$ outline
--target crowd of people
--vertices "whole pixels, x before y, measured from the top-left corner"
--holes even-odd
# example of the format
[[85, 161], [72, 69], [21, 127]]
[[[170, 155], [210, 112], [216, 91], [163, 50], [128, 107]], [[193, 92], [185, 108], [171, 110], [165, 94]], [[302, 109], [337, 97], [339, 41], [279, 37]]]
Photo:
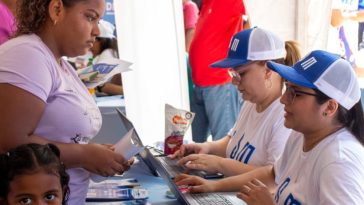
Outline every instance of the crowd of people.
[[[246, 13], [243, 0], [207, 0], [201, 2], [200, 12], [194, 2], [186, 0], [182, 2], [186, 15], [185, 22], [186, 52], [188, 52], [192, 75], [191, 110], [196, 113], [192, 128], [194, 143], [182, 145], [180, 149], [170, 157], [178, 160], [179, 164], [191, 169], [222, 173], [225, 177], [219, 180], [208, 180], [194, 175], [180, 174], [174, 180], [178, 186], [187, 186], [190, 192], [236, 191], [238, 197], [248, 204], [364, 204], [364, 116], [359, 83], [351, 63], [328, 51], [314, 50], [302, 58], [298, 43], [294, 41], [283, 41], [277, 34], [260, 27], [247, 28], [243, 17]], [[100, 112], [92, 96], [79, 78], [75, 69], [63, 56], [76, 57], [92, 51], [94, 63], [104, 56], [118, 58], [116, 44], [115, 27], [101, 19], [105, 10], [105, 0], [12, 0], [0, 0], [0, 183], [0, 204], [8, 205], [40, 203], [78, 205], [84, 204], [91, 174], [106, 176], [121, 174], [132, 166], [133, 161], [115, 152], [111, 145], [90, 142], [100, 129], [102, 121]], [[115, 94], [122, 94], [121, 75], [99, 87], [100, 91]], [[213, 141], [206, 141], [211, 134]]]

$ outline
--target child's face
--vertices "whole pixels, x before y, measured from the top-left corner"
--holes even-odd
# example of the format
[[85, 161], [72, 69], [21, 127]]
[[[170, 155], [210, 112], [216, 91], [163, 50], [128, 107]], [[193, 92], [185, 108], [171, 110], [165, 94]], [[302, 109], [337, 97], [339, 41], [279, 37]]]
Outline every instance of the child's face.
[[60, 177], [55, 174], [51, 173], [47, 173], [43, 170], [37, 172], [33, 174], [16, 176], [10, 183], [10, 188], [7, 199], [9, 205], [39, 205], [43, 204], [48, 205], [62, 205], [63, 191], [60, 182]]

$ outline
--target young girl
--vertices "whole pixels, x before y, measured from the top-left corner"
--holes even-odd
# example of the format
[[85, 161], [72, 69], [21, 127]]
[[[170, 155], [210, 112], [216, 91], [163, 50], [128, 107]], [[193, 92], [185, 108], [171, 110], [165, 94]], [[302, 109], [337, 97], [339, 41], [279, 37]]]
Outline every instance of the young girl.
[[65, 171], [64, 165], [60, 162], [60, 150], [53, 144], [42, 145], [36, 144], [25, 144], [11, 150], [5, 154], [0, 155], [0, 204], [3, 205], [28, 204], [38, 204], [65, 205], [67, 202], [69, 191], [68, 183], [69, 181], [69, 176]]

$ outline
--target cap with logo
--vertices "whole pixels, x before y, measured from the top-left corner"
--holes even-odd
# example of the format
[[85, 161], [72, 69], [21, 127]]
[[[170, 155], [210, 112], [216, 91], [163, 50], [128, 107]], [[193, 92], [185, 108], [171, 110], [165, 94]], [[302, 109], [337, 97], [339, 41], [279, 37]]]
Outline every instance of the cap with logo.
[[345, 108], [349, 110], [360, 100], [361, 94], [359, 83], [353, 69], [350, 64], [350, 63], [336, 55], [322, 50], [314, 50], [305, 57], [294, 65], [293, 68], [288, 66], [269, 61], [267, 64], [269, 68], [275, 71], [285, 79], [297, 85], [309, 88], [317, 89], [336, 101]]
[[102, 38], [115, 38], [114, 32], [115, 28], [115, 26], [111, 23], [107, 21], [101, 19], [98, 26], [100, 31], [100, 35], [97, 37]]
[[261, 28], [255, 27], [250, 29], [244, 30], [235, 34], [231, 40], [227, 57], [210, 65], [211, 67], [216, 68], [233, 68], [242, 65], [246, 64], [252, 61], [269, 60], [273, 60], [277, 59], [284, 58], [286, 53], [285, 48], [285, 43], [276, 35], [271, 32]]

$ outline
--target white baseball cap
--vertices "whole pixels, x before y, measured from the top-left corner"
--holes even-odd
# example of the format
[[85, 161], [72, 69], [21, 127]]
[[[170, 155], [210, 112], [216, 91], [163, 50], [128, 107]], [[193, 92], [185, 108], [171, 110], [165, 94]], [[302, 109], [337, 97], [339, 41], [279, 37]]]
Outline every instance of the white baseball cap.
[[308, 54], [308, 55], [291, 67], [270, 61], [267, 64], [268, 67], [279, 74], [283, 78], [293, 83], [304, 87], [317, 89], [329, 97], [336, 100], [341, 105], [349, 111], [354, 105], [360, 101], [361, 93], [358, 80], [354, 71], [349, 62], [341, 58], [337, 55], [321, 50], [315, 50]]
[[116, 38], [114, 34], [115, 28], [115, 26], [109, 22], [101, 19], [99, 22], [98, 27], [99, 25], [100, 35], [97, 37], [104, 38]]
[[285, 46], [285, 42], [278, 37], [278, 36], [271, 32], [261, 28], [256, 27], [244, 30], [235, 34], [231, 40], [227, 57], [210, 65], [210, 67], [223, 68], [231, 68], [246, 64], [252, 61], [267, 60], [273, 60], [277, 59], [284, 58], [286, 54]]

